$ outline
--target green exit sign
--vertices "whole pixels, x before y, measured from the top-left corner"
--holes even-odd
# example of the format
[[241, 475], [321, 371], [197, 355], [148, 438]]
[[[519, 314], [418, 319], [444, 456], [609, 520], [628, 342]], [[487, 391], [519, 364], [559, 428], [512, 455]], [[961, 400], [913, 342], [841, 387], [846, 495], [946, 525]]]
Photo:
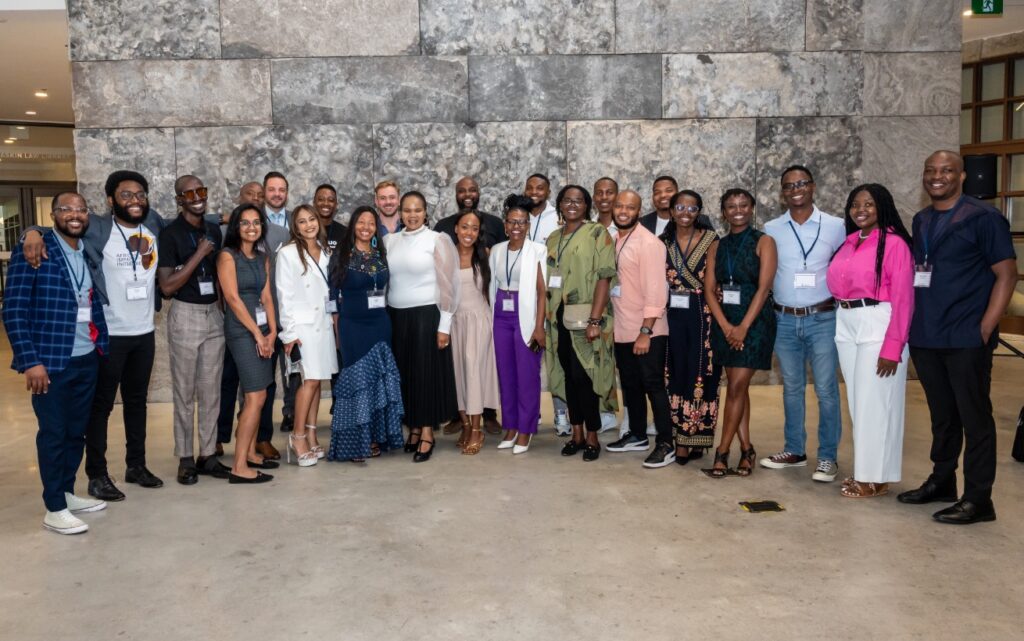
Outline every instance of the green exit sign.
[[1003, 12], [1003, 0], [972, 0], [972, 12], [976, 15], [1001, 15]]

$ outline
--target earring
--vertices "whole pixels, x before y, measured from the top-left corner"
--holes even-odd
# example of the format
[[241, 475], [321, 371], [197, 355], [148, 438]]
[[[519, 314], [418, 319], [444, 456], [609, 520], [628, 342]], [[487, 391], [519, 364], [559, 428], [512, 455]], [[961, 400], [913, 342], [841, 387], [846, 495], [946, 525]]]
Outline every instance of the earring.
[[372, 237], [371, 242], [370, 244], [372, 248], [377, 248], [377, 239], [376, 235]]

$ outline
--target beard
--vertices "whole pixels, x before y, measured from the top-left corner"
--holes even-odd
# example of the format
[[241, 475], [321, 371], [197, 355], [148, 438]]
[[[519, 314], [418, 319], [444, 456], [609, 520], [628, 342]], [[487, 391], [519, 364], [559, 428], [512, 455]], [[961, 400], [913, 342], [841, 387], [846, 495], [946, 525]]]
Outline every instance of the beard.
[[116, 218], [127, 223], [133, 224], [137, 224], [145, 219], [149, 212], [149, 207], [148, 203], [141, 204], [142, 214], [137, 218], [133, 218], [126, 208], [122, 206], [115, 200], [112, 205], [112, 212]]
[[89, 219], [87, 217], [78, 231], [74, 231], [68, 228], [66, 223], [62, 221], [55, 221], [55, 228], [63, 235], [72, 238], [79, 238], [83, 237], [89, 226]]
[[458, 210], [460, 213], [470, 211], [477, 211], [479, 204], [479, 198], [472, 200], [471, 204], [467, 206], [463, 201], [457, 201]]
[[616, 220], [612, 219], [617, 229], [622, 230], [627, 230], [631, 229], [637, 225], [639, 218], [638, 216], [634, 218], [633, 217], [632, 221], [625, 225], [621, 224]]

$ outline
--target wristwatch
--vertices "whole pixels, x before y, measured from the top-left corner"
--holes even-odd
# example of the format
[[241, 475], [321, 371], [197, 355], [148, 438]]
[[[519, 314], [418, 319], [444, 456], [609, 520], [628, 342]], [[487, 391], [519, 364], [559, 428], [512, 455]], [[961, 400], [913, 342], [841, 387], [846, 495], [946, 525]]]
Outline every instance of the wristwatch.
[[653, 330], [650, 328], [645, 326], [641, 326], [640, 331], [641, 334], [647, 335], [649, 336], [653, 334]]

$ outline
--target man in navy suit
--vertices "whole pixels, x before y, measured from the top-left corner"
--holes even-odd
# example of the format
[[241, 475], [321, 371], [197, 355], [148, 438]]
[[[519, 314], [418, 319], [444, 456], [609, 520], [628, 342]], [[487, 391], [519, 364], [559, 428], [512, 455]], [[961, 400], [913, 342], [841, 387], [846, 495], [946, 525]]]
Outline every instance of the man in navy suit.
[[89, 526], [75, 515], [107, 508], [104, 501], [74, 495], [74, 481], [83, 457], [86, 431], [97, 380], [99, 358], [108, 349], [108, 335], [102, 305], [80, 240], [90, 225], [85, 199], [73, 192], [64, 192], [53, 198], [51, 215], [56, 229], [43, 233], [43, 241], [54, 260], [44, 261], [37, 269], [28, 263], [21, 247], [15, 247], [9, 267], [2, 319], [14, 353], [12, 368], [24, 374], [38, 423], [36, 443], [46, 511], [43, 526], [61, 534], [75, 534], [87, 531]]

